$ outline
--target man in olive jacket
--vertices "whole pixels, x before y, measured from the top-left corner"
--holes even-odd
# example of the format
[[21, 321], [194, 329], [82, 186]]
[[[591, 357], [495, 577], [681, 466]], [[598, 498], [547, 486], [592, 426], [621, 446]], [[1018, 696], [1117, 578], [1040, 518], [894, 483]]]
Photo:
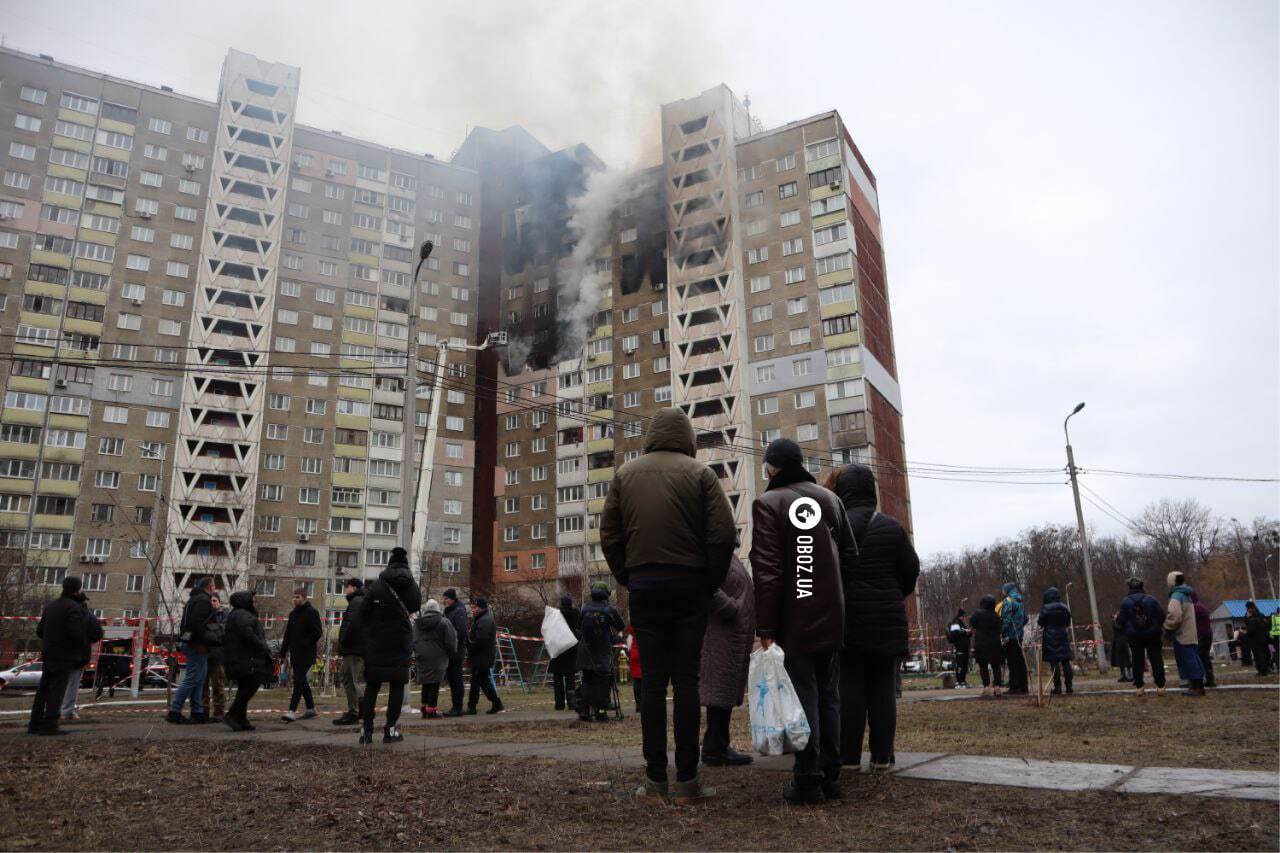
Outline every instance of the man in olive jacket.
[[[636, 794], [646, 800], [668, 796], [679, 802], [697, 801], [711, 794], [698, 781], [700, 711], [699, 666], [711, 595], [724, 583], [737, 535], [732, 510], [715, 473], [697, 460], [693, 425], [682, 410], [670, 408], [658, 411], [648, 429], [643, 456], [622, 466], [616, 473], [601, 516], [601, 546], [613, 576], [630, 591], [630, 611], [644, 673], [641, 689], [641, 721], [646, 780]], [[675, 742], [676, 783], [667, 789], [666, 696], [668, 681], [674, 686], [673, 723]]]
[[750, 558], [755, 588], [757, 634], [766, 650], [776, 641], [784, 651], [786, 670], [812, 730], [806, 747], [795, 756], [794, 781], [784, 791], [784, 799], [791, 804], [819, 803], [825, 798], [840, 798], [840, 652], [845, 632], [845, 590], [856, 573], [858, 550], [844, 507], [834, 493], [818, 485], [804, 465], [802, 451], [795, 442], [781, 437], [770, 444], [764, 455], [769, 488], [753, 502], [753, 534]]

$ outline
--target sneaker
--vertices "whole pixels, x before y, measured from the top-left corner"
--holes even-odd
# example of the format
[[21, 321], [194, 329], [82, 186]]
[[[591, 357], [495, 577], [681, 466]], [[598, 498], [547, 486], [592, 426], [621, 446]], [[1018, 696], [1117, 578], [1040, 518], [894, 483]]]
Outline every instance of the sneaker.
[[167, 714], [165, 720], [170, 723], [179, 725], [188, 724], [189, 722], [188, 718], [182, 715], [181, 712], [171, 710]]
[[454, 718], [455, 717], [459, 717], [463, 715], [463, 711], [459, 708], [452, 708], [443, 714], [444, 717]]
[[388, 726], [384, 732], [383, 743], [397, 743], [403, 741], [403, 736], [397, 726]]
[[421, 718], [426, 719], [428, 716], [428, 711], [427, 706], [423, 705], [419, 708]]
[[333, 725], [338, 726], [342, 726], [355, 724], [360, 721], [359, 715], [348, 711], [332, 721]]
[[313, 708], [307, 708], [301, 716], [301, 719], [305, 720], [310, 719], [316, 718], [318, 716], [318, 712]]
[[[490, 708], [485, 714], [493, 715], [502, 713], [506, 710], [504, 705], [499, 702], [499, 703]], [[469, 712], [474, 714], [474, 711]]]
[[364, 727], [361, 731], [358, 741], [359, 744], [371, 744], [373, 741], [373, 731], [371, 727]]
[[842, 790], [838, 780], [829, 780], [825, 779], [822, 783], [821, 790], [823, 795], [826, 800], [837, 800], [842, 799]]
[[824, 794], [821, 785], [807, 786], [802, 786], [793, 781], [787, 784], [784, 789], [783, 796], [784, 801], [792, 805], [812, 805], [821, 804], [824, 800]]
[[635, 799], [642, 802], [665, 802], [669, 796], [669, 787], [667, 781], [655, 782], [646, 776], [643, 782], [636, 790], [634, 794]]
[[678, 805], [697, 805], [705, 802], [716, 794], [715, 789], [708, 786], [704, 786], [699, 778], [695, 778], [684, 782], [678, 781], [671, 784], [669, 790], [672, 803]]
[[702, 763], [707, 766], [743, 766], [753, 764], [753, 757], [728, 747], [723, 753], [702, 753]]
[[297, 720], [298, 716], [296, 712], [291, 710], [282, 715], [281, 718], [282, 722], [291, 723]]
[[966, 683], [959, 682], [954, 685], [954, 689], [960, 690], [968, 688], [967, 687]]

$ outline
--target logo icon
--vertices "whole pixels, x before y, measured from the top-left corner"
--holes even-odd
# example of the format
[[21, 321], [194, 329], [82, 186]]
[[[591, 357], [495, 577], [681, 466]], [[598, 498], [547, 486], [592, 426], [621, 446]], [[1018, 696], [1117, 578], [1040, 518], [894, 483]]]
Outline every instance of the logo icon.
[[793, 501], [788, 510], [789, 521], [799, 530], [809, 530], [817, 526], [821, 519], [821, 510], [816, 500], [810, 497], [800, 497]]

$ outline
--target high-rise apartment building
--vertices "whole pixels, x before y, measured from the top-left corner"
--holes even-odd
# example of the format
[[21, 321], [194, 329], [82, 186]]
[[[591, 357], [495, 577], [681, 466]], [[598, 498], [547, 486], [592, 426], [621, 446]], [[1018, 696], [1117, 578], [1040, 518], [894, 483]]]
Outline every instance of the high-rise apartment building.
[[[877, 465], [883, 509], [910, 524], [901, 413], [875, 179], [836, 111], [766, 130], [753, 123], [743, 105], [723, 86], [661, 108], [662, 163], [614, 183], [618, 188], [605, 239], [595, 239], [587, 270], [565, 261], [581, 249], [583, 209], [574, 205], [596, 164], [579, 156], [579, 172], [551, 166], [566, 151], [523, 163], [520, 178], [544, 194], [558, 190], [543, 204], [531, 193], [508, 200], [504, 220], [499, 320], [518, 342], [498, 375], [494, 582], [524, 584], [553, 581], [573, 591], [607, 571], [599, 548], [598, 517], [615, 468], [642, 452], [644, 427], [655, 408], [678, 405], [690, 415], [697, 431], [700, 457], [717, 472], [736, 513], [744, 556], [750, 546], [750, 504], [766, 485], [761, 457], [768, 442], [782, 435], [794, 438], [807, 450], [814, 474], [855, 459]], [[602, 274], [609, 283], [590, 306], [584, 340], [566, 334], [565, 314], [578, 310], [574, 276]]]
[[[5, 385], [0, 420], [0, 559], [7, 589], [56, 585], [70, 571], [83, 574], [93, 607], [108, 618], [175, 606], [194, 574], [215, 574], [228, 587], [255, 585], [267, 610], [284, 610], [294, 583], [308, 584], [321, 606], [340, 606], [341, 577], [374, 577], [403, 536], [399, 528], [402, 466], [417, 465], [430, 405], [431, 375], [415, 388], [417, 435], [412, 445], [402, 435], [403, 377], [411, 325], [422, 361], [433, 362], [438, 340], [474, 344], [477, 322], [479, 175], [461, 166], [296, 124], [300, 70], [231, 51], [224, 64], [217, 100], [210, 102], [56, 63], [51, 59], [3, 49], [0, 60], [0, 370]], [[430, 587], [471, 585], [474, 356], [453, 348], [444, 382], [423, 574]], [[412, 274], [424, 239], [436, 244], [413, 293]]]

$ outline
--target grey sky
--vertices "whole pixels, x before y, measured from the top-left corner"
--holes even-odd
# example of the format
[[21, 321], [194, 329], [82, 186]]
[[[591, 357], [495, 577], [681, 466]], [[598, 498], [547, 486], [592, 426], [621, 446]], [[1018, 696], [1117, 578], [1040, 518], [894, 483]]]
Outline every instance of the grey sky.
[[[1061, 420], [1079, 399], [1089, 404], [1072, 426], [1080, 466], [1141, 471], [1275, 475], [1280, 467], [1280, 106], [1277, 5], [1269, 0], [1216, 3], [842, 3], [819, 10], [756, 2], [536, 3], [188, 3], [175, 24], [174, 3], [8, 2], [0, 24], [10, 46], [207, 98], [214, 97], [222, 56], [230, 46], [302, 67], [301, 122], [447, 158], [469, 126], [523, 124], [552, 147], [584, 141], [614, 165], [656, 163], [657, 105], [725, 81], [770, 125], [837, 107], [878, 178], [904, 400], [908, 459], [925, 462], [1040, 467], [1063, 465]], [[1062, 486], [1008, 486], [912, 479], [917, 542], [923, 553], [976, 544], [1039, 522], [1073, 520], [1069, 490]], [[1226, 516], [1280, 515], [1280, 488], [1270, 485], [1196, 483], [1093, 477], [1084, 481], [1130, 517], [1159, 496], [1196, 497]], [[1099, 532], [1116, 532], [1120, 525], [1086, 505], [1086, 516]]]

